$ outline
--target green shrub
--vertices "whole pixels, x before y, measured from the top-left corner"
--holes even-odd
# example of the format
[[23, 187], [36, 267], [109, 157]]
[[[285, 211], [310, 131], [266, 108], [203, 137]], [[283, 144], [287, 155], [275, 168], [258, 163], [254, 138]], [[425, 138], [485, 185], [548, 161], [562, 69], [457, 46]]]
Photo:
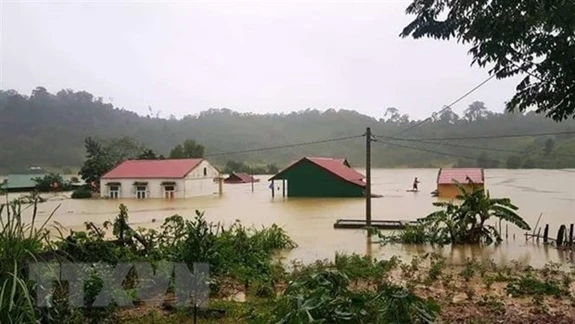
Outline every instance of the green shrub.
[[90, 198], [92, 197], [92, 193], [90, 189], [84, 187], [76, 189], [72, 193], [71, 198], [76, 199], [83, 199]]

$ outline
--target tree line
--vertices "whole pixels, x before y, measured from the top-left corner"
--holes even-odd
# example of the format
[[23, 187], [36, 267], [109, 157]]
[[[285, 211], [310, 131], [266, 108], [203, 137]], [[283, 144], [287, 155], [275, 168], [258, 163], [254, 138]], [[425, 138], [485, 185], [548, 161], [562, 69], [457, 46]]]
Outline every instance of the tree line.
[[138, 151], [138, 158], [173, 158], [189, 156], [188, 152], [208, 157], [212, 163], [225, 168], [227, 161], [243, 162], [250, 166], [274, 164], [281, 167], [302, 156], [345, 156], [353, 166], [361, 167], [365, 160], [365, 142], [363, 138], [245, 153], [232, 153], [257, 148], [279, 146], [332, 138], [361, 135], [369, 125], [373, 133], [383, 139], [381, 144], [372, 147], [372, 166], [377, 167], [433, 167], [455, 165], [473, 165], [491, 167], [519, 167], [562, 168], [575, 167], [575, 136], [568, 134], [552, 136], [529, 136], [513, 138], [469, 139], [445, 142], [441, 145], [426, 143], [417, 140], [407, 141], [390, 140], [398, 133], [410, 129], [397, 137], [408, 139], [451, 137], [470, 137], [487, 135], [575, 131], [575, 121], [567, 120], [559, 123], [534, 112], [497, 113], [490, 110], [481, 102], [471, 102], [461, 115], [448, 108], [442, 109], [421, 124], [394, 106], [382, 111], [383, 118], [375, 118], [345, 109], [320, 111], [311, 109], [283, 114], [262, 114], [240, 113], [227, 109], [212, 109], [180, 119], [167, 118], [151, 113], [145, 117], [123, 109], [119, 109], [85, 91], [62, 90], [54, 94], [39, 86], [29, 95], [23, 95], [12, 90], [0, 91], [0, 139], [0, 149], [4, 152], [0, 161], [0, 173], [17, 172], [32, 166], [53, 167], [80, 167], [86, 158], [85, 139], [90, 138], [111, 149], [108, 153], [113, 161]]

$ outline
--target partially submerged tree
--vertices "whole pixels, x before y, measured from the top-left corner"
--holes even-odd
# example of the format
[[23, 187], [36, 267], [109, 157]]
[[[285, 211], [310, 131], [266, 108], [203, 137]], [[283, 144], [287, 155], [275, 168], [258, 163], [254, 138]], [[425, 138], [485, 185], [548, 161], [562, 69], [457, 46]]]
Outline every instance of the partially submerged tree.
[[85, 182], [88, 185], [92, 187], [92, 183], [97, 191], [99, 188], [99, 180], [104, 173], [114, 166], [114, 162], [111, 158], [107, 150], [99, 142], [89, 136], [85, 141], [85, 146], [87, 154], [86, 159], [80, 170], [79, 174]]
[[118, 164], [129, 159], [157, 159], [154, 152], [130, 137], [124, 137], [108, 139], [103, 141], [99, 141], [91, 137], [85, 139], [86, 158], [80, 171], [79, 174], [86, 183], [88, 185], [93, 188], [98, 189], [100, 179], [105, 173]]
[[488, 221], [495, 219], [511, 223], [524, 230], [530, 230], [530, 226], [515, 212], [519, 209], [512, 204], [509, 198], [491, 198], [488, 191], [478, 189], [473, 186], [473, 189], [468, 191], [461, 184], [456, 183], [461, 193], [457, 198], [462, 201], [460, 205], [453, 202], [435, 202], [434, 206], [442, 207], [443, 209], [432, 213], [422, 220], [426, 227], [432, 230], [434, 235], [439, 242], [455, 244], [477, 244], [482, 243], [489, 244], [501, 241], [501, 236], [497, 228], [492, 224], [488, 224]]
[[381, 237], [384, 242], [414, 244], [487, 244], [498, 243], [502, 241], [500, 232], [492, 221], [506, 222], [511, 223], [524, 230], [530, 230], [530, 226], [515, 212], [519, 209], [512, 204], [509, 198], [492, 198], [489, 193], [472, 185], [472, 189], [468, 191], [461, 184], [456, 183], [461, 193], [457, 196], [458, 202], [436, 202], [432, 205], [443, 208], [419, 220], [418, 225], [410, 226], [404, 231], [398, 235], [385, 236], [375, 230], [369, 229]]
[[36, 177], [32, 179], [35, 182], [36, 188], [39, 192], [60, 191], [65, 191], [70, 189], [70, 183], [65, 181], [61, 175], [56, 173], [50, 173], [41, 177]]
[[534, 0], [513, 1], [503, 0], [480, 0], [476, 1], [458, 0], [414, 0], [406, 9], [406, 13], [416, 15], [415, 19], [403, 29], [401, 36], [418, 39], [424, 37], [446, 40], [454, 38], [459, 42], [471, 45], [469, 52], [473, 57], [472, 63], [484, 67], [490, 65], [489, 72], [501, 79], [524, 73], [522, 81], [516, 86], [516, 93], [507, 104], [507, 111], [522, 111], [535, 106], [537, 113], [543, 113], [557, 122], [571, 117], [575, 118], [575, 40], [575, 1], [569, 0], [544, 1]]

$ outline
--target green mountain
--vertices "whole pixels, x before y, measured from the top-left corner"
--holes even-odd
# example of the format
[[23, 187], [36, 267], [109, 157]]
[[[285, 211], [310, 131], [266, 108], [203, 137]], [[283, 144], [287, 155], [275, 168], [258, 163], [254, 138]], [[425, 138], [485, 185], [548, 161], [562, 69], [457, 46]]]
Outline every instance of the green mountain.
[[[10, 172], [33, 166], [59, 167], [66, 166], [80, 166], [84, 159], [84, 139], [89, 136], [102, 139], [130, 137], [159, 154], [167, 155], [172, 148], [190, 138], [205, 146], [205, 156], [221, 166], [228, 160], [245, 161], [252, 163], [275, 163], [281, 166], [302, 155], [319, 156], [346, 156], [353, 166], [363, 166], [365, 158], [365, 137], [307, 145], [302, 145], [245, 153], [228, 154], [224, 153], [301, 143], [363, 134], [368, 126], [379, 140], [372, 147], [373, 167], [432, 167], [457, 164], [462, 166], [567, 168], [575, 166], [575, 120], [558, 123], [535, 113], [519, 114], [495, 113], [490, 111], [480, 102], [473, 102], [461, 117], [446, 108], [424, 121], [412, 120], [394, 108], [387, 108], [385, 118], [377, 119], [349, 110], [329, 110], [322, 112], [310, 109], [286, 114], [260, 114], [240, 113], [227, 109], [212, 109], [180, 119], [143, 116], [113, 106], [85, 91], [62, 90], [54, 94], [39, 86], [28, 97], [12, 90], [0, 91], [0, 172]], [[496, 136], [509, 134], [557, 133], [572, 132], [557, 135], [513, 137], [501, 138]], [[445, 140], [446, 137], [466, 138], [458, 140]], [[389, 137], [406, 139], [400, 141]], [[475, 138], [489, 136], [496, 138]]]

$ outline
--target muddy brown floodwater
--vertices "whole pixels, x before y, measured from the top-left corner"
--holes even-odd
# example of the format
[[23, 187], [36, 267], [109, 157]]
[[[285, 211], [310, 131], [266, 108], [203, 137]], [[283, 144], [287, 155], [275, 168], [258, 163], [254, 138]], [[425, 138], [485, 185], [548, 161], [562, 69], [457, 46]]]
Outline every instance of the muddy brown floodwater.
[[[39, 205], [40, 221], [48, 216], [54, 208], [60, 205], [52, 220], [69, 229], [82, 229], [85, 220], [100, 224], [107, 220], [112, 221], [117, 213], [119, 204], [123, 203], [128, 207], [130, 224], [135, 227], [156, 227], [162, 224], [164, 218], [176, 214], [189, 218], [194, 218], [194, 210], [204, 211], [207, 221], [230, 223], [239, 220], [246, 225], [263, 226], [275, 223], [283, 227], [298, 244], [298, 248], [283, 255], [288, 259], [298, 259], [305, 262], [333, 257], [335, 252], [362, 253], [371, 252], [376, 258], [388, 258], [394, 255], [404, 258], [411, 258], [414, 254], [432, 251], [431, 248], [401, 245], [380, 246], [376, 244], [368, 245], [364, 232], [360, 230], [333, 229], [333, 223], [340, 218], [365, 218], [365, 200], [360, 198], [339, 199], [281, 198], [281, 192], [273, 199], [267, 183], [268, 176], [258, 176], [262, 180], [255, 184], [253, 193], [250, 184], [224, 184], [224, 194], [184, 200], [137, 200], [133, 199], [111, 200], [96, 199], [88, 200], [55, 199]], [[519, 214], [534, 228], [540, 213], [544, 213], [539, 225], [550, 224], [550, 236], [554, 238], [560, 225], [575, 223], [575, 170], [503, 170], [485, 170], [486, 186], [493, 197], [509, 197], [519, 208]], [[382, 194], [383, 198], [372, 199], [373, 219], [389, 220], [415, 220], [436, 209], [431, 203], [437, 200], [429, 195], [435, 188], [437, 169], [377, 169], [372, 171], [373, 193]], [[454, 263], [460, 264], [468, 257], [491, 259], [500, 264], [513, 260], [527, 263], [535, 267], [542, 266], [549, 261], [558, 262], [573, 261], [573, 254], [559, 251], [552, 247], [525, 241], [522, 231], [509, 225], [509, 239], [497, 247], [448, 247], [432, 250], [442, 254]], [[415, 177], [421, 180], [419, 193], [406, 192]]]

